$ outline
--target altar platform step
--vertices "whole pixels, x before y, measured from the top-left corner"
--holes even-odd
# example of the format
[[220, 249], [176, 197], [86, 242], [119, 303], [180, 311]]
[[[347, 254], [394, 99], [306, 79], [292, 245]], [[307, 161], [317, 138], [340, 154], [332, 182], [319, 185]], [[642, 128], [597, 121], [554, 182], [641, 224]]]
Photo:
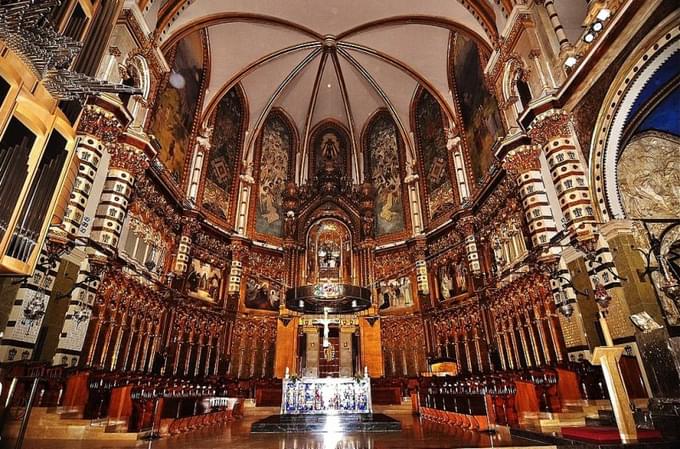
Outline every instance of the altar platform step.
[[317, 432], [378, 432], [401, 431], [401, 423], [397, 420], [381, 413], [372, 414], [330, 415], [273, 415], [252, 424], [251, 433], [264, 433]]

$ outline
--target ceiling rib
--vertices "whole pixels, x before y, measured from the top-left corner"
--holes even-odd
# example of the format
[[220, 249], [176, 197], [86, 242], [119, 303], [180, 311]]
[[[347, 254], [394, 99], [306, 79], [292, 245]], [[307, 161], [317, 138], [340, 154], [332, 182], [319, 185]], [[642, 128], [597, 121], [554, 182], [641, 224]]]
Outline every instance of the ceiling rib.
[[203, 112], [203, 120], [210, 116], [223, 96], [244, 78], [252, 72], [265, 64], [285, 55], [292, 52], [310, 49], [318, 49], [322, 44], [318, 42], [305, 42], [281, 49], [267, 55], [249, 64], [229, 80], [211, 100]]
[[337, 79], [339, 84], [346, 116], [348, 121], [350, 136], [352, 143], [352, 156], [354, 160], [352, 166], [354, 171], [353, 176], [354, 179], [359, 179], [359, 182], [363, 182], [363, 170], [359, 170], [360, 159], [360, 154], [358, 150], [359, 146], [357, 144], [354, 121], [346, 85], [344, 79], [343, 73], [339, 63], [337, 53], [333, 50], [331, 57], [336, 74]]
[[300, 164], [301, 168], [298, 173], [299, 176], [298, 183], [301, 184], [306, 180], [306, 174], [308, 170], [307, 163], [307, 159], [309, 136], [311, 128], [311, 124], [321, 82], [328, 56], [328, 52], [325, 50], [321, 58], [315, 79], [311, 97], [310, 98], [302, 142], [303, 146], [301, 155]]
[[287, 75], [270, 97], [258, 118], [252, 133], [248, 138], [246, 149], [246, 153], [249, 159], [252, 154], [252, 150], [254, 139], [258, 136], [263, 123], [266, 117], [269, 113], [274, 103], [279, 96], [285, 89], [286, 87], [304, 68], [321, 53], [322, 48], [317, 48], [312, 51]]
[[395, 122], [399, 128], [403, 139], [407, 144], [410, 158], [415, 160], [415, 155], [409, 139], [409, 135], [400, 118], [394, 105], [380, 86], [370, 74], [344, 47], [341, 43], [338, 43], [337, 49], [338, 53], [346, 59], [374, 89], [388, 108]]
[[454, 123], [454, 115], [451, 110], [452, 105], [446, 99], [427, 79], [415, 70], [403, 62], [393, 57], [369, 47], [362, 45], [343, 41], [338, 43], [338, 47], [342, 47], [343, 53], [349, 54], [346, 49], [351, 49], [381, 60], [388, 63], [393, 66], [406, 73], [424, 87], [437, 99], [446, 115], [449, 123]]

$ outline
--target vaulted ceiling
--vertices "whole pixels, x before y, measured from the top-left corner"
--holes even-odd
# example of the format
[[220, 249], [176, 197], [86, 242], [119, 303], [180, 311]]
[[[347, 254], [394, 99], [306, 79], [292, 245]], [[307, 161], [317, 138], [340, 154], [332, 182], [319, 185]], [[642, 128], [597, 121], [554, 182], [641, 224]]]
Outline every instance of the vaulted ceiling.
[[512, 0], [401, 0], [379, 1], [355, 0], [211, 0], [157, 1], [147, 5], [145, 12], [148, 22], [155, 22], [161, 43], [168, 47], [195, 30], [205, 28], [208, 36], [210, 64], [209, 83], [203, 105], [203, 116], [209, 114], [225, 92], [240, 82], [247, 96], [249, 115], [247, 149], [252, 144], [269, 111], [276, 107], [284, 109], [293, 119], [304, 147], [310, 132], [319, 121], [330, 118], [345, 124], [358, 148], [362, 130], [369, 117], [378, 109], [385, 108], [391, 112], [410, 150], [414, 147], [409, 112], [414, 93], [419, 85], [429, 90], [438, 100], [449, 117], [453, 117], [454, 101], [449, 85], [448, 51], [451, 31], [461, 31], [477, 38], [482, 45], [489, 46], [505, 23]]

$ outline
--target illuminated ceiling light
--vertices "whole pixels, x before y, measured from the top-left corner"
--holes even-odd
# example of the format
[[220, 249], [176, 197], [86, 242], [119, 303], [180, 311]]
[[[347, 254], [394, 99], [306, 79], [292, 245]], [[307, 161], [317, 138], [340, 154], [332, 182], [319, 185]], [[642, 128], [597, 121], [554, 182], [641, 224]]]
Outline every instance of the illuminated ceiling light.
[[592, 32], [588, 32], [583, 38], [583, 39], [586, 43], [590, 43], [594, 41], [595, 36]]
[[596, 21], [592, 26], [592, 30], [596, 32], [600, 32], [603, 28], [603, 23], [600, 21]]
[[565, 64], [566, 66], [570, 68], [574, 67], [576, 65], [577, 61], [576, 57], [572, 56], [570, 56], [566, 59]]
[[173, 70], [172, 71], [169, 77], [169, 82], [171, 86], [177, 89], [182, 89], [186, 86], [186, 81], [184, 77], [179, 73]]
[[333, 86], [329, 83], [328, 85], [327, 83], [327, 87], [330, 88]]
[[611, 15], [611, 10], [606, 8], [602, 8], [598, 13], [596, 17], [598, 20], [603, 21], [607, 20]]

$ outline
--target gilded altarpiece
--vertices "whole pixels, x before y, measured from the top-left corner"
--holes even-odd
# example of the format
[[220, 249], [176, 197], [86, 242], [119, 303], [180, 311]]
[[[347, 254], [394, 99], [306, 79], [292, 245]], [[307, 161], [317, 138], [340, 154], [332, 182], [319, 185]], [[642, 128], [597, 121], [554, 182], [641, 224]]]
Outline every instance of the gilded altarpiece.
[[211, 148], [208, 154], [207, 160], [205, 181], [202, 200], [203, 207], [208, 213], [225, 222], [229, 220], [236, 191], [242, 143], [247, 119], [243, 95], [239, 86], [235, 86], [227, 92], [218, 104], [212, 120], [212, 133]]

